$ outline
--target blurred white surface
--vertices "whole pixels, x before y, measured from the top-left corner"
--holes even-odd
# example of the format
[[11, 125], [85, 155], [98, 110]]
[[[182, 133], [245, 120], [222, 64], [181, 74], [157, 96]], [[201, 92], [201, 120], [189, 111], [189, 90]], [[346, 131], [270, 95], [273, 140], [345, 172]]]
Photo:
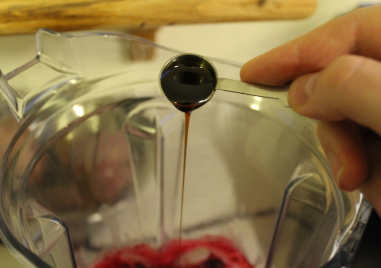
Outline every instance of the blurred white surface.
[[[381, 0], [319, 0], [316, 12], [310, 18], [299, 20], [226, 23], [203, 24], [193, 25], [179, 25], [162, 27], [158, 31], [156, 37], [156, 42], [167, 47], [174, 48], [181, 51], [201, 54], [206, 56], [230, 60], [243, 63], [254, 57], [263, 53], [279, 45], [295, 38], [315, 28], [329, 20], [352, 10], [361, 4], [368, 4], [381, 3]], [[35, 57], [36, 52], [35, 35], [23, 35], [19, 36], [0, 36], [0, 68], [5, 74], [31, 59]]]
[[[314, 15], [306, 19], [300, 20], [253, 22], [224, 23], [193, 25], [180, 25], [163, 27], [158, 30], [155, 41], [159, 44], [185, 52], [191, 52], [201, 54], [209, 57], [213, 57], [230, 60], [243, 63], [256, 56], [268, 50], [307, 32], [312, 29], [337, 16], [347, 12], [355, 8], [359, 2], [365, 1], [353, 0], [320, 0], [318, 4], [318, 8]], [[36, 52], [35, 35], [23, 35], [21, 36], [10, 36], [0, 37], [0, 67], [3, 73], [7, 73], [35, 57]]]
[[164, 27], [159, 30], [156, 42], [165, 46], [188, 52], [197, 53], [202, 55], [230, 60], [243, 63], [254, 57], [297, 37], [326, 22], [332, 18], [347, 12], [353, 9], [357, 6], [357, 0], [320, 0], [318, 3], [318, 8], [314, 15], [306, 19], [299, 20], [229, 23], [225, 23], [206, 25], [189, 25], [170, 27]]
[[[319, 5], [317, 10], [314, 15], [309, 18], [301, 20], [283, 21], [249, 22], [194, 25], [172, 26], [163, 27], [158, 30], [155, 41], [162, 45], [182, 51], [201, 54], [206, 56], [225, 59], [243, 63], [256, 56], [305, 33], [331, 19], [347, 12], [353, 9], [361, 3], [380, 3], [380, 0], [370, 0], [366, 1], [352, 0], [319, 0]], [[35, 57], [36, 52], [35, 35], [24, 35], [22, 36], [10, 36], [0, 37], [0, 67], [3, 73], [7, 73], [27, 62]], [[16, 268], [21, 267], [10, 255], [2, 244], [0, 247], [0, 267], [9, 267]]]

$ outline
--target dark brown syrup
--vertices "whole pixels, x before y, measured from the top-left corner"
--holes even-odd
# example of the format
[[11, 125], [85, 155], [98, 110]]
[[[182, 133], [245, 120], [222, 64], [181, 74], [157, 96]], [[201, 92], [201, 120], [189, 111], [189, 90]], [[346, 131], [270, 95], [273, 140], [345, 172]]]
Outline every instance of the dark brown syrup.
[[[163, 68], [160, 78], [160, 84], [163, 92], [169, 101], [179, 110], [185, 113], [184, 151], [183, 162], [183, 172], [181, 198], [180, 215], [179, 244], [179, 257], [181, 252], [181, 238], [182, 232], [183, 210], [184, 201], [186, 158], [187, 153], [188, 133], [191, 112], [200, 107], [211, 99], [214, 93], [217, 82], [217, 74], [213, 65], [203, 57], [192, 54], [183, 54], [169, 61]], [[178, 257], [177, 266], [179, 268], [179, 259]]]
[[183, 166], [183, 174], [182, 181], [181, 200], [180, 211], [179, 240], [179, 252], [178, 256], [177, 267], [179, 267], [179, 263], [181, 252], [182, 231], [183, 212], [184, 198], [185, 185], [186, 163], [187, 150], [189, 126], [190, 118], [191, 113], [186, 112], [185, 115], [185, 122], [184, 141], [184, 145]]

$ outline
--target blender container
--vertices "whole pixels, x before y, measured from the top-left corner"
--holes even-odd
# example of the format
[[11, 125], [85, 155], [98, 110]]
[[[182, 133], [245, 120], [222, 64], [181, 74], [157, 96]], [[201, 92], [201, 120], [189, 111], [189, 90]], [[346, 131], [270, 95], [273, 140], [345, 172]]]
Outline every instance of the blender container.
[[[1, 172], [0, 183], [0, 222], [1, 238], [14, 255], [27, 267], [80, 268], [91, 267], [111, 250], [146, 243], [156, 249], [179, 237], [184, 143], [184, 114], [175, 109], [160, 90], [158, 84], [159, 73], [164, 63], [178, 53], [137, 37], [112, 33], [90, 32], [71, 34], [63, 34], [41, 29], [37, 34], [38, 53], [36, 58], [10, 73], [0, 77], [0, 131], [2, 139], [0, 146]], [[191, 113], [186, 167], [182, 233], [182, 239], [199, 239], [206, 236], [215, 236], [227, 238], [244, 254], [253, 267], [302, 268], [322, 267], [335, 260], [349, 259], [355, 248], [367, 219], [369, 207], [359, 192], [342, 192], [335, 186], [327, 161], [316, 138], [316, 126], [314, 121], [300, 116], [274, 99], [217, 91], [209, 103]], [[212, 59], [220, 77], [239, 79], [240, 65]]]

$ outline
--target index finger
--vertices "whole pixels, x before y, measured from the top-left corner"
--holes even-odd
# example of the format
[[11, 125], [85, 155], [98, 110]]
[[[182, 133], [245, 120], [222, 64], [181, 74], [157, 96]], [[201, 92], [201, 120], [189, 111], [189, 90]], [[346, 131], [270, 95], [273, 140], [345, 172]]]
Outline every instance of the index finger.
[[376, 59], [381, 61], [381, 34], [381, 6], [373, 6], [359, 9], [337, 18], [319, 27], [307, 34], [285, 44], [247, 62], [241, 69], [241, 79], [246, 82], [280, 86], [304, 74], [317, 72], [323, 69], [340, 56], [346, 54], [355, 54]]

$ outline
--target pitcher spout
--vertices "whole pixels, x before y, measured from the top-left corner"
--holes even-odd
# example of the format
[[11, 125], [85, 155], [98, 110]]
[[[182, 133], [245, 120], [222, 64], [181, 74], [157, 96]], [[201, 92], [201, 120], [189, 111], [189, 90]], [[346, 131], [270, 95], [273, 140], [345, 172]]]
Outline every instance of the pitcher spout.
[[12, 88], [11, 88], [6, 79], [4, 74], [3, 74], [0, 69], [0, 88], [3, 95], [3, 98], [0, 99], [0, 100], [3, 99], [4, 98], [8, 103], [9, 108], [10, 108], [17, 119], [20, 119], [20, 117], [18, 113], [18, 107], [16, 94]]

